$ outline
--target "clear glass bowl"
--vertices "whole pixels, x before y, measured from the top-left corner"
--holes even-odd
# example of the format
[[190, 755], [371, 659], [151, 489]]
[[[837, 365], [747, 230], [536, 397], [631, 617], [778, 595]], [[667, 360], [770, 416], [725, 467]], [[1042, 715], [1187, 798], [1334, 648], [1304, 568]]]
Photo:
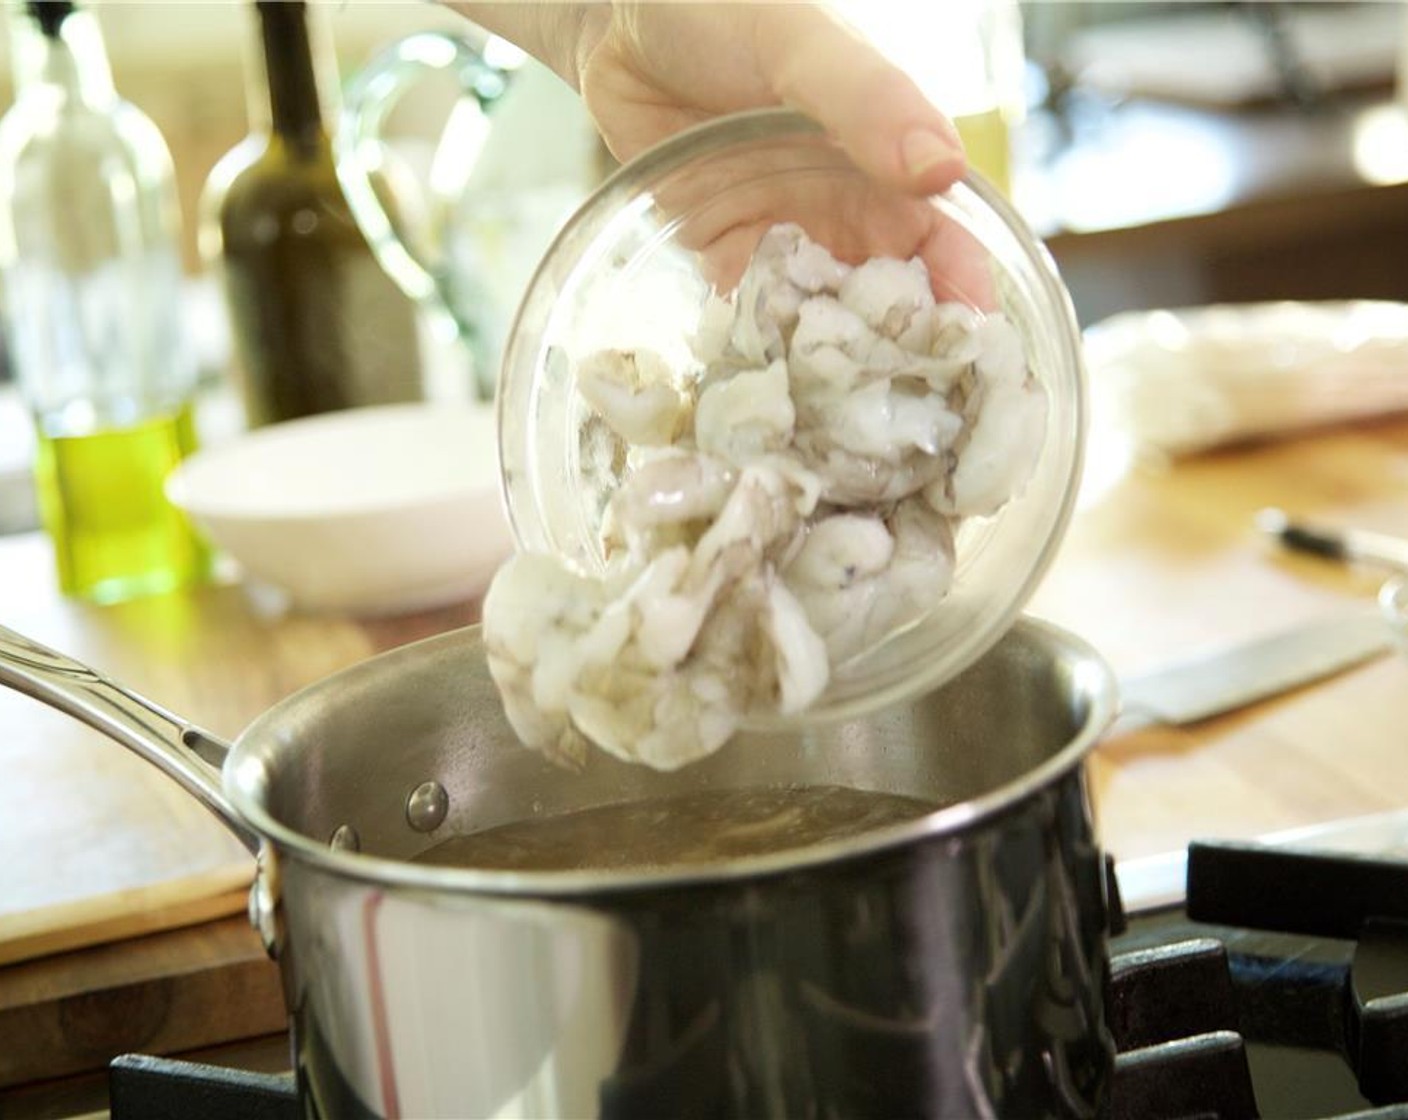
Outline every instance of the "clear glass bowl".
[[844, 261], [874, 255], [911, 256], [916, 229], [928, 230], [930, 272], [940, 294], [985, 309], [1000, 307], [1016, 327], [1048, 400], [1046, 435], [1033, 476], [1023, 492], [990, 517], [965, 519], [956, 532], [957, 563], [951, 590], [924, 619], [833, 674], [826, 692], [801, 718], [844, 718], [937, 686], [976, 660], [1009, 629], [1050, 564], [1068, 523], [1080, 477], [1087, 407], [1078, 324], [1051, 259], [1009, 204], [977, 175], [928, 200], [882, 189], [859, 171], [813, 122], [788, 110], [760, 110], [717, 119], [673, 137], [622, 168], [588, 199], [554, 240], [527, 288], [508, 340], [499, 390], [499, 435], [502, 478], [510, 521], [520, 549], [557, 555], [582, 573], [601, 572], [606, 559], [598, 533], [604, 508], [620, 480], [620, 463], [605, 462], [593, 440], [592, 412], [572, 382], [573, 357], [606, 346], [650, 346], [677, 362], [691, 359], [688, 343], [711, 285], [727, 290], [761, 236], [774, 222], [793, 221]]

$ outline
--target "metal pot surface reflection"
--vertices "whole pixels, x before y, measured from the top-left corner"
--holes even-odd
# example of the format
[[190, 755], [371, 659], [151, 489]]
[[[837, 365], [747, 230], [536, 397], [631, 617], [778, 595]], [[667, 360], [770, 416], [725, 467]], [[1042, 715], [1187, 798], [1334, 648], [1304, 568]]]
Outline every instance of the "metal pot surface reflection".
[[[582, 773], [564, 772], [518, 745], [499, 708], [475, 627], [399, 649], [340, 673], [276, 705], [238, 738], [219, 773], [220, 741], [56, 653], [0, 630], [0, 680], [91, 723], [154, 762], [201, 797], [262, 857], [250, 911], [282, 969], [305, 1108], [310, 1116], [1082, 1117], [1100, 1114], [1114, 1054], [1103, 1020], [1107, 925], [1103, 857], [1094, 837], [1082, 763], [1114, 712], [1112, 674], [1083, 642], [1025, 619], [979, 662], [939, 691], [851, 722], [741, 736], [717, 755], [675, 773], [650, 772], [595, 753]], [[447, 836], [535, 816], [696, 790], [831, 784], [945, 802], [937, 813], [843, 841], [729, 862], [649, 871], [524, 873], [462, 870], [407, 862]]]

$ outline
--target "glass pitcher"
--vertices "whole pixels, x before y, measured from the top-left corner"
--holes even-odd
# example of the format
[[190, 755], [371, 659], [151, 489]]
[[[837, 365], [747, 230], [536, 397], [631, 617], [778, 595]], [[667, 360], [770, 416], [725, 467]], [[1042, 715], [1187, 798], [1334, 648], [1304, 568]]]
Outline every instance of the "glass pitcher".
[[[491, 38], [479, 47], [453, 34], [430, 30], [399, 39], [362, 69], [347, 86], [336, 142], [337, 169], [355, 217], [385, 270], [460, 343], [472, 366], [463, 386], [479, 399], [492, 399], [508, 325], [533, 269], [556, 232], [594, 186], [600, 154], [596, 134], [577, 95], [554, 74], [503, 40]], [[387, 123], [409, 90], [437, 75], [453, 79], [458, 92], [422, 175], [406, 175], [408, 162], [394, 151]], [[396, 206], [387, 206], [387, 181], [394, 181]]]

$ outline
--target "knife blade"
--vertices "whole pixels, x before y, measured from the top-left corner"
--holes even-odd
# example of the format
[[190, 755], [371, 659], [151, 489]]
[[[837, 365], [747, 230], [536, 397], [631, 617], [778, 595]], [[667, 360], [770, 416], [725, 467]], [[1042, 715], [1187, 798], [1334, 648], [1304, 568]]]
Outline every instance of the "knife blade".
[[1152, 723], [1186, 725], [1231, 711], [1347, 670], [1387, 652], [1394, 644], [1393, 634], [1377, 611], [1365, 610], [1322, 617], [1230, 647], [1121, 679], [1121, 715], [1113, 732], [1121, 734]]

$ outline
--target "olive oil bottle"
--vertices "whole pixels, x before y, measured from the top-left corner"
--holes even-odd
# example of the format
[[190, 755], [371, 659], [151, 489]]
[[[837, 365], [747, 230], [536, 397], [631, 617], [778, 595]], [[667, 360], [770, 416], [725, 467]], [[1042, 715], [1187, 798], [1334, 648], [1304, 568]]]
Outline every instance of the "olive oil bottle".
[[182, 515], [163, 497], [163, 481], [174, 466], [195, 448], [193, 409], [188, 403], [172, 413], [156, 415], [131, 425], [101, 430], [89, 435], [54, 435], [39, 431], [35, 472], [41, 515], [53, 539], [61, 587], [101, 603], [164, 591], [196, 581], [206, 572], [209, 558], [206, 548], [190, 530]]
[[38, 437], [35, 473], [42, 519], [54, 546], [60, 588], [67, 594], [105, 602], [181, 587], [205, 578], [210, 554], [162, 493], [166, 475], [195, 445], [190, 410], [196, 370], [183, 331], [179, 209], [170, 154], [155, 124], [115, 92], [99, 26], [90, 14], [63, 0], [31, 0], [8, 11], [17, 100], [0, 123], [0, 272], [9, 347], [20, 390], [34, 420]]
[[337, 178], [325, 111], [332, 97], [334, 57], [301, 0], [262, 0], [254, 5], [258, 26], [257, 49], [252, 52], [249, 91], [251, 134], [212, 170], [202, 204], [201, 253], [222, 275], [248, 423], [254, 426], [342, 408], [419, 399], [422, 395], [415, 307], [381, 268], [354, 219]]
[[1000, 105], [978, 111], [956, 116], [952, 119], [962, 140], [969, 164], [980, 172], [1000, 190], [1010, 196], [1012, 188], [1012, 142], [1009, 113]]

